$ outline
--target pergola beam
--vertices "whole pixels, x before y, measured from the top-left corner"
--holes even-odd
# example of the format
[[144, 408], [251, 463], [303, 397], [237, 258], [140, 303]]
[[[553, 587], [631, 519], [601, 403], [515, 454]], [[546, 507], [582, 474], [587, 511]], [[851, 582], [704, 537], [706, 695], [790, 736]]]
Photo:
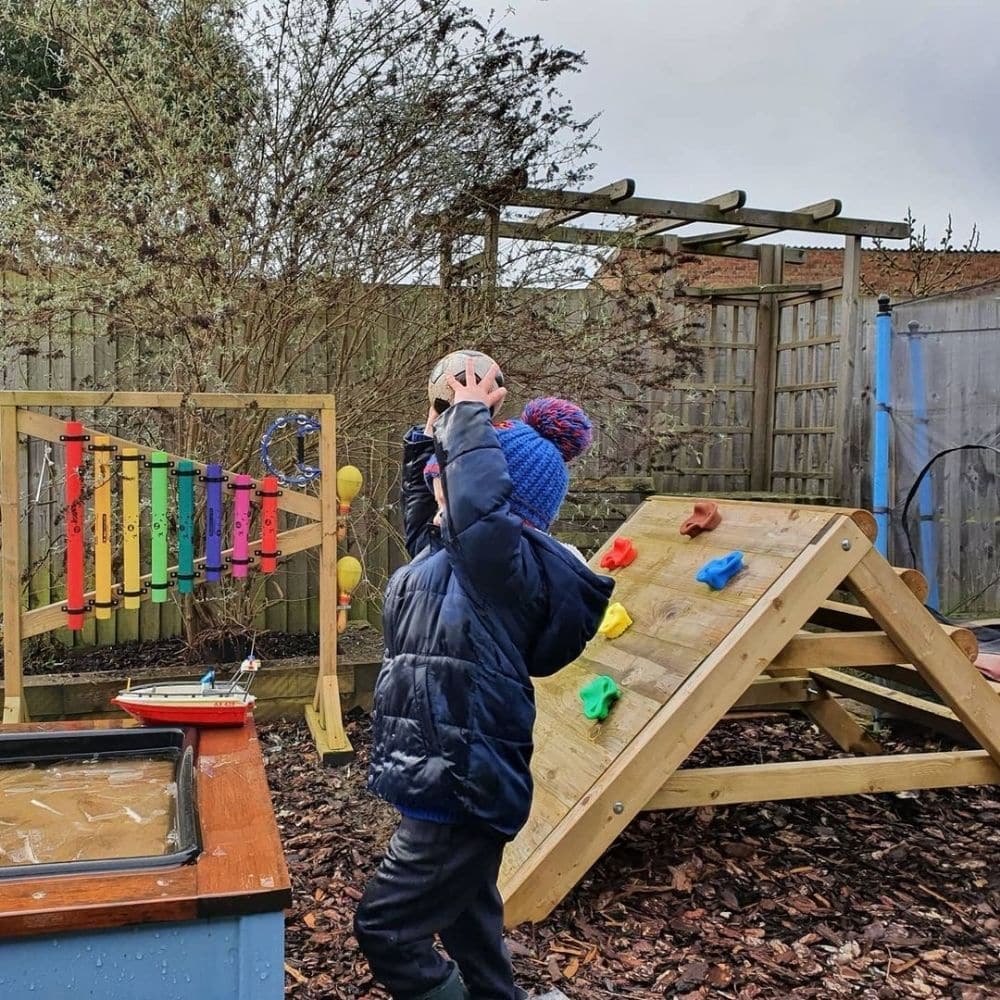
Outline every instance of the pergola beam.
[[[588, 213], [585, 211], [548, 209], [526, 222], [537, 230], [546, 230], [552, 227], [576, 219]], [[635, 187], [635, 181], [630, 178], [624, 178], [588, 193], [592, 197], [604, 197], [613, 202], [617, 202], [634, 195]]]
[[[681, 241], [683, 247], [695, 250], [699, 245], [714, 244], [726, 245], [782, 232], [782, 228], [740, 226], [726, 230], [683, 237]], [[796, 214], [810, 215], [816, 222], [839, 216], [843, 208], [840, 199], [832, 198], [822, 202], [792, 210]]]
[[[645, 219], [639, 218], [626, 229], [638, 236], [653, 235], [669, 231], [686, 225], [687, 221], [675, 221], [659, 219]], [[714, 206], [721, 211], [730, 212], [744, 206], [747, 196], [746, 191], [736, 189], [700, 202], [700, 204]]]
[[907, 223], [835, 217], [818, 220], [808, 213], [742, 208], [724, 211], [713, 205], [670, 200], [631, 197], [617, 201], [583, 192], [557, 191], [535, 188], [525, 188], [511, 194], [506, 204], [515, 207], [572, 210], [585, 213], [617, 214], [678, 221], [747, 225], [776, 229], [888, 239], [905, 239], [910, 235]]
[[[676, 252], [679, 248], [679, 238], [667, 236], [638, 236], [628, 229], [616, 230], [571, 226], [555, 226], [539, 232], [531, 222], [516, 222], [500, 221], [498, 233], [500, 238], [582, 245], [604, 246], [625, 249], [638, 249]], [[755, 245], [737, 245], [730, 247], [714, 247], [696, 251], [701, 254], [755, 260], [759, 258], [760, 247]], [[479, 217], [452, 224], [449, 231], [454, 235], [484, 236], [485, 219]], [[483, 254], [475, 254], [451, 264], [451, 272], [457, 276], [482, 266]], [[804, 261], [805, 251], [799, 248], [785, 247], [784, 263], [799, 264]]]

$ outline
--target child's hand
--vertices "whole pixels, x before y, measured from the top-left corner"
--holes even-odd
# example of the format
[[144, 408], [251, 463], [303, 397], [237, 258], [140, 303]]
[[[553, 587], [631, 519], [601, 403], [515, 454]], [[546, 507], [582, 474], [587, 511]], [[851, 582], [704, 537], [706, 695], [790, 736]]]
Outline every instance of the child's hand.
[[490, 411], [504, 400], [507, 394], [506, 388], [496, 386], [496, 376], [500, 370], [496, 362], [491, 366], [481, 379], [477, 381], [475, 370], [475, 360], [471, 357], [466, 358], [465, 386], [451, 374], [447, 374], [447, 382], [454, 394], [454, 403], [465, 401], [482, 402]]

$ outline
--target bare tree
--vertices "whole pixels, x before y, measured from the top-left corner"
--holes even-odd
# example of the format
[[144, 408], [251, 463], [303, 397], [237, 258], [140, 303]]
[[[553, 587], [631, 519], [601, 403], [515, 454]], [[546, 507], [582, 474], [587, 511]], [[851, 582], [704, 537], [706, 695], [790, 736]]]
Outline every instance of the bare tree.
[[[888, 274], [896, 289], [912, 298], [918, 298], [961, 287], [971, 282], [962, 279], [970, 271], [971, 255], [979, 249], [979, 230], [974, 224], [967, 240], [959, 247], [955, 246], [952, 219], [950, 213], [944, 231], [935, 245], [929, 244], [926, 225], [917, 228], [917, 220], [908, 206], [906, 220], [911, 230], [906, 250], [888, 250], [879, 239], [874, 240], [876, 256], [883, 274]], [[874, 295], [885, 291], [885, 287], [873, 288], [868, 281], [863, 281], [866, 291]]]
[[[0, 364], [16, 365], [48, 346], [38, 332], [63, 330], [84, 314], [111, 340], [115, 361], [92, 378], [95, 387], [192, 391], [335, 391], [341, 453], [363, 466], [375, 487], [393, 479], [390, 431], [420, 411], [425, 373], [441, 350], [473, 342], [505, 361], [522, 392], [573, 392], [587, 403], [622, 402], [627, 384], [662, 383], [677, 366], [683, 333], [619, 291], [575, 321], [557, 290], [586, 282], [588, 262], [580, 252], [535, 245], [506, 247], [504, 287], [496, 298], [462, 292], [462, 303], [425, 286], [437, 276], [439, 234], [410, 224], [414, 216], [495, 192], [498, 179], [517, 177], [548, 185], [578, 186], [588, 176], [593, 128], [558, 94], [559, 79], [581, 68], [580, 55], [481, 21], [455, 0], [102, 0], [0, 0], [0, 39], [34, 55], [0, 71], [0, 264], [13, 276], [2, 301]], [[232, 467], [252, 466], [263, 419], [252, 410], [222, 424], [182, 412], [175, 424], [122, 428], [193, 456], [222, 455]], [[190, 634], [251, 616], [261, 598], [254, 592], [245, 603], [191, 617]], [[385, 503], [369, 511], [370, 538], [391, 529], [393, 511]], [[58, 86], [30, 88], [38, 63]]]

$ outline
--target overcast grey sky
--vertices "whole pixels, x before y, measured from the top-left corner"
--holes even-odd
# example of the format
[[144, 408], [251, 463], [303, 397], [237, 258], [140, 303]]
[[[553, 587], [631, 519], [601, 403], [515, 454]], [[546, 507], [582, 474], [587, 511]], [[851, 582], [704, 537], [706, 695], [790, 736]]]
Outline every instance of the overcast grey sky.
[[[471, 1], [477, 12], [495, 11], [508, 29], [586, 52], [588, 67], [562, 87], [580, 113], [601, 112], [595, 184], [631, 175], [641, 196], [697, 200], [735, 188], [745, 188], [752, 207], [787, 209], [833, 197], [842, 198], [845, 216], [903, 219], [908, 204], [935, 243], [952, 212], [956, 245], [965, 241], [974, 222], [980, 227], [982, 249], [1000, 249], [1000, 191], [998, 185], [1000, 74], [1000, 0], [571, 0], [511, 0], [510, 4]], [[803, 235], [796, 242], [823, 242]]]

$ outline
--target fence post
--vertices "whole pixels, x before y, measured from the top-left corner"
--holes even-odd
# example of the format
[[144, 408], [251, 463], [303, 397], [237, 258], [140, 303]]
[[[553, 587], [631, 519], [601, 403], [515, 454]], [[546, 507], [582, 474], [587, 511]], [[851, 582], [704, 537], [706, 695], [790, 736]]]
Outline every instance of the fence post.
[[[773, 444], [776, 374], [776, 348], [780, 316], [776, 297], [773, 293], [758, 296], [755, 343], [751, 448], [750, 487], [752, 491], [770, 491], [772, 482]], [[761, 245], [758, 267], [758, 285], [779, 285], [783, 279], [784, 246], [776, 245]]]
[[[857, 453], [854, 447], [856, 423], [852, 401], [855, 385], [854, 377], [858, 359], [861, 355], [860, 295], [861, 237], [847, 235], [845, 242], [841, 306], [841, 326], [838, 353], [838, 381], [835, 408], [835, 432], [832, 447], [832, 467], [831, 494], [844, 506], [860, 506], [861, 498], [856, 478], [853, 474], [852, 461]], [[841, 437], [839, 447], [837, 441], [838, 433]]]

